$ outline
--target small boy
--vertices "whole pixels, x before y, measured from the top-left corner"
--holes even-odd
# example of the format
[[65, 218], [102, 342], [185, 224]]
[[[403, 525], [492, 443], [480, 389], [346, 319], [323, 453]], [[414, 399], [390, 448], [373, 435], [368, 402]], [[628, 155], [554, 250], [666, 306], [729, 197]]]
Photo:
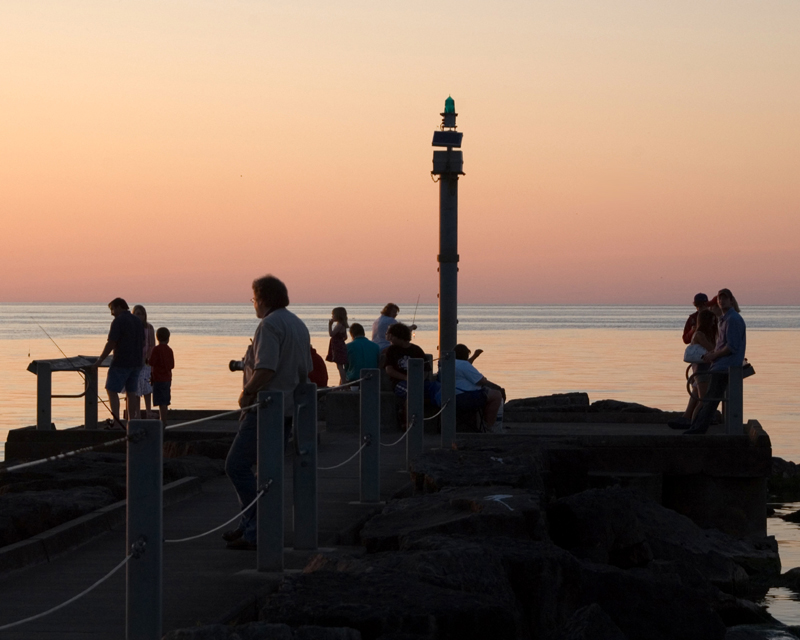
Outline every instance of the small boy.
[[165, 327], [160, 327], [156, 332], [156, 337], [158, 344], [152, 351], [149, 362], [151, 369], [151, 378], [153, 389], [153, 404], [159, 408], [160, 418], [165, 428], [167, 424], [167, 413], [171, 400], [171, 390], [172, 370], [174, 366], [174, 355], [172, 350], [168, 345], [170, 337], [170, 331]]

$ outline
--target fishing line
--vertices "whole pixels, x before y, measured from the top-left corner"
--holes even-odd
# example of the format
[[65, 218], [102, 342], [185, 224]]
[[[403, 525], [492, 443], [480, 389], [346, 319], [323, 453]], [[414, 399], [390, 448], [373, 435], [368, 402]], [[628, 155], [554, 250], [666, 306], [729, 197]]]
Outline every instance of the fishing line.
[[[85, 376], [81, 370], [73, 363], [71, 358], [65, 353], [46, 330], [38, 323], [34, 321], [34, 322], [55, 346], [62, 355], [66, 358], [73, 369], [81, 378], [85, 382]], [[114, 415], [104, 399], [98, 395], [97, 398], [114, 418]]]
[[[421, 294], [422, 293], [418, 294], [418, 298], [415, 306], [415, 310], [413, 315], [412, 322], [411, 324], [414, 325], [419, 302]], [[415, 335], [415, 331], [412, 335], [413, 338]]]

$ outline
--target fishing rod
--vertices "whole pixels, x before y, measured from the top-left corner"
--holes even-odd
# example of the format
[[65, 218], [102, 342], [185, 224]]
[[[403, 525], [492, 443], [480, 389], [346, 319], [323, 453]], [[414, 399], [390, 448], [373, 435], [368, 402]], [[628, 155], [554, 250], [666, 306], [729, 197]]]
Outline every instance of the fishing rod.
[[[71, 358], [64, 352], [42, 325], [34, 321], [35, 323], [55, 346], [62, 355], [66, 358], [73, 369], [82, 379], [85, 384], [85, 375], [73, 362]], [[97, 398], [106, 408], [112, 416], [114, 415], [104, 399], [98, 395]]]
[[415, 323], [416, 314], [418, 309], [418, 306], [421, 294], [418, 294], [418, 298], [416, 302], [415, 309], [412, 320], [412, 323], [410, 324], [414, 325]]

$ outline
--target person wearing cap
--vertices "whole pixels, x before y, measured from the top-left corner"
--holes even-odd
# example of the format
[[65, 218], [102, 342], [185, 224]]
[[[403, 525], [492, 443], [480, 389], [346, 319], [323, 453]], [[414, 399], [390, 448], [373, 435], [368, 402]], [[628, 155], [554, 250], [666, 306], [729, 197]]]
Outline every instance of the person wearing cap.
[[[704, 293], [699, 293], [694, 296], [694, 304], [696, 311], [689, 316], [685, 324], [683, 335], [683, 341], [686, 345], [690, 344], [695, 330], [697, 326], [697, 317], [699, 312], [708, 306], [709, 302], [708, 296]], [[711, 338], [714, 340], [715, 336]]]
[[455, 359], [456, 405], [458, 409], [471, 410], [482, 412], [482, 418], [489, 431], [494, 431], [498, 412], [506, 396], [503, 388], [490, 381], [474, 367], [470, 358], [470, 350], [465, 344], [457, 344], [454, 349]]

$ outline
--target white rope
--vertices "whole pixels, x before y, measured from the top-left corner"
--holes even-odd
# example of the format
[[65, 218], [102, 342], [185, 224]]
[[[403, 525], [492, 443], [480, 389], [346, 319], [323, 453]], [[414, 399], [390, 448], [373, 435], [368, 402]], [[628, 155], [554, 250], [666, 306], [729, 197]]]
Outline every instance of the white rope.
[[413, 427], [416, 421], [416, 415], [413, 415], [411, 421], [411, 423], [401, 437], [393, 443], [389, 444], [379, 443], [385, 447], [391, 447], [396, 445], [400, 443], [403, 439], [407, 437], [408, 434]]
[[201, 538], [220, 530], [230, 524], [235, 520], [240, 517], [256, 503], [262, 495], [266, 493], [267, 489], [261, 489], [254, 500], [246, 507], [229, 520], [222, 524], [210, 530], [200, 534], [180, 539], [164, 539], [164, 543], [179, 543]]
[[171, 425], [165, 428], [165, 430], [170, 430], [179, 427], [183, 427], [217, 419], [222, 417], [239, 413], [259, 406], [258, 401], [256, 403], [234, 410], [194, 420]]
[[426, 421], [434, 419], [440, 415], [444, 410], [446, 406], [450, 403], [450, 400], [447, 400], [438, 412], [432, 416], [428, 417], [429, 418], [424, 418], [424, 421]]
[[[0, 469], [0, 472], [9, 472], [31, 467], [50, 462], [67, 458], [82, 453], [88, 452], [122, 443], [128, 441], [128, 436], [120, 438], [62, 453], [45, 458], [15, 465], [4, 469]], [[166, 427], [165, 430], [169, 430], [179, 427], [216, 419], [220, 417], [238, 413], [242, 411], [251, 409], [260, 406], [258, 402], [251, 405], [235, 410], [222, 413], [196, 420], [177, 424]]]
[[0, 626], [0, 631], [12, 628], [44, 617], [76, 601], [96, 588], [112, 576], [130, 561], [133, 556], [129, 555], [107, 574], [81, 593], [58, 605], [46, 611], [19, 621]]
[[352, 460], [360, 454], [360, 453], [368, 443], [364, 442], [361, 446], [353, 455], [343, 462], [337, 465], [329, 467], [317, 467], [318, 470], [331, 470], [336, 469], [343, 466]]
[[326, 387], [317, 389], [317, 393], [326, 393], [335, 390], [349, 387], [357, 383], [365, 380], [370, 378], [372, 376], [366, 376], [346, 383], [338, 386], [332, 387]]
[[66, 458], [82, 453], [87, 452], [125, 442], [129, 439], [127, 436], [124, 437], [71, 451], [62, 453], [42, 459], [19, 464], [6, 468], [2, 471], [9, 472], [14, 471]]

